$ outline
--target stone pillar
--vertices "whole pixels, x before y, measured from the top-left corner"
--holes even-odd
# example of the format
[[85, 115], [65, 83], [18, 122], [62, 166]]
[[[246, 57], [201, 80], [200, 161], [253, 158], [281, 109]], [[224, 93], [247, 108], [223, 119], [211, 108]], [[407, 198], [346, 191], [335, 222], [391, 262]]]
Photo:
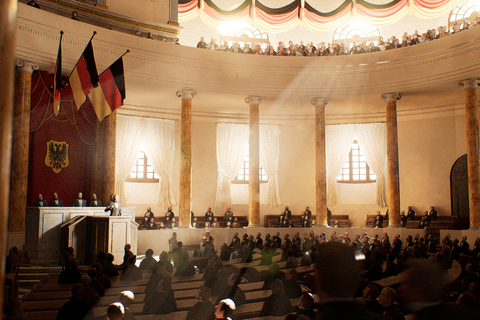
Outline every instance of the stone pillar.
[[249, 104], [249, 149], [249, 207], [248, 220], [249, 226], [255, 227], [260, 225], [260, 186], [259, 173], [260, 163], [259, 146], [260, 142], [259, 117], [259, 106], [263, 98], [256, 96], [248, 96], [244, 101]]
[[[116, 145], [116, 133], [117, 111], [115, 110], [100, 123], [97, 119], [94, 161], [92, 188], [92, 193], [96, 193], [98, 198], [104, 205], [108, 201], [111, 194], [115, 194], [115, 182], [116, 184], [115, 173]], [[120, 199], [120, 202], [125, 201], [125, 199]]]
[[325, 107], [328, 102], [327, 98], [319, 97], [314, 97], [311, 102], [315, 107], [315, 165], [316, 205], [316, 226], [327, 226], [327, 195], [326, 178], [327, 180], [326, 171], [326, 150], [325, 127]]
[[[5, 294], [3, 289], [5, 281], [5, 253], [7, 252], [6, 243], [7, 238], [8, 210], [10, 183], [11, 153], [12, 143], [13, 102], [14, 82], [15, 48], [17, 25], [17, 8], [18, 2], [15, 0], [0, 1], [0, 75], [1, 73], [0, 85], [0, 149], [2, 153], [0, 160], [0, 235], [0, 249], [2, 254], [0, 264], [0, 297], [0, 301], [4, 301]], [[0, 314], [3, 314], [4, 303], [0, 305]]]
[[196, 93], [197, 92], [190, 90], [181, 90], [176, 93], [178, 97], [182, 97], [181, 126], [181, 152], [180, 175], [180, 187], [179, 210], [179, 227], [185, 227], [190, 226], [191, 198], [192, 166], [192, 161], [191, 159], [192, 153], [192, 100]]
[[401, 95], [398, 93], [387, 93], [380, 96], [386, 103], [386, 114], [387, 158], [387, 193], [389, 217], [389, 227], [401, 227], [400, 220], [400, 201], [399, 178], [398, 143], [397, 122], [396, 101], [401, 99]]
[[28, 178], [29, 148], [30, 120], [32, 75], [33, 71], [38, 69], [38, 65], [29, 62], [17, 60], [17, 75], [15, 85], [14, 108], [13, 130], [12, 151], [12, 165], [10, 185], [9, 218], [9, 230], [25, 230], [25, 208], [27, 204]]
[[470, 79], [459, 82], [461, 83], [458, 84], [464, 87], [465, 101], [466, 136], [467, 157], [468, 179], [469, 203], [470, 229], [478, 230], [480, 227], [480, 195], [479, 148], [479, 130], [477, 104], [476, 88], [479, 82], [477, 79]]

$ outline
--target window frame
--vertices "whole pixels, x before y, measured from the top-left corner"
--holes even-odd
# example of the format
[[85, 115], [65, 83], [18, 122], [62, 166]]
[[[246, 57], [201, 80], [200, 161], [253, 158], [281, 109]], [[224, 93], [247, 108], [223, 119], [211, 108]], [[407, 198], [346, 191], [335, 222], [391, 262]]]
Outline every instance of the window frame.
[[[353, 148], [355, 144], [358, 145], [359, 155], [365, 157], [362, 152], [357, 140], [356, 139], [352, 142], [352, 146], [350, 149], [347, 159], [345, 163], [348, 161], [349, 167], [348, 180], [339, 180], [338, 178], [340, 175], [344, 176], [343, 172], [344, 166], [342, 166], [341, 172], [337, 175], [337, 180], [336, 178], [337, 183], [356, 184], [363, 184], [376, 183], [376, 175], [370, 168], [366, 160], [362, 161], [358, 160], [358, 165], [359, 163], [358, 169], [364, 169], [360, 166], [364, 161], [366, 170], [366, 175], [367, 179], [363, 180], [354, 180], [353, 177], [354, 176], [353, 171], [354, 167], [353, 154]], [[373, 180], [370, 179], [371, 174], [375, 174], [375, 179]]]
[[[157, 175], [156, 171], [152, 168], [154, 176], [154, 178], [146, 178], [148, 175], [148, 168], [149, 164], [148, 162], [148, 158], [146, 155], [145, 151], [141, 150], [139, 154], [143, 154], [143, 157], [139, 156], [136, 161], [134, 167], [130, 172], [128, 176], [125, 180], [125, 182], [144, 183], [157, 183], [159, 182], [159, 178], [155, 178], [156, 174]], [[139, 172], [138, 168], [143, 167], [143, 174], [144, 178], [131, 178], [130, 176], [131, 172], [135, 170], [135, 171], [138, 175]], [[139, 166], [138, 162], [142, 159], [144, 160], [144, 164]]]
[[[250, 179], [240, 180], [238, 178], [241, 172], [243, 176], [249, 176], [249, 168], [250, 170], [249, 163], [249, 147], [247, 147], [244, 158], [244, 162], [241, 169], [239, 171], [231, 183], [236, 184], [248, 184]], [[259, 182], [262, 183], [267, 183], [268, 181], [268, 176], [261, 165], [260, 163], [259, 168]]]

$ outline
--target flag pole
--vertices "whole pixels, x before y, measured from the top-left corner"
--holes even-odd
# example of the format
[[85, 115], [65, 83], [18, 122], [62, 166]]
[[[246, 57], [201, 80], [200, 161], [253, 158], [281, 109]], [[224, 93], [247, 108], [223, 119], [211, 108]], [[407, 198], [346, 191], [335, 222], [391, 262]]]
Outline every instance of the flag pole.
[[126, 55], [126, 54], [130, 52], [130, 51], [128, 48], [125, 53], [124, 53], [118, 58], [121, 58]]
[[[69, 79], [75, 69], [83, 54], [83, 51], [82, 54], [75, 65], [70, 74], [68, 77]], [[88, 43], [87, 44], [88, 47], [88, 44], [92, 41], [94, 37], [97, 33], [96, 31], [93, 31], [93, 34], [90, 39]]]

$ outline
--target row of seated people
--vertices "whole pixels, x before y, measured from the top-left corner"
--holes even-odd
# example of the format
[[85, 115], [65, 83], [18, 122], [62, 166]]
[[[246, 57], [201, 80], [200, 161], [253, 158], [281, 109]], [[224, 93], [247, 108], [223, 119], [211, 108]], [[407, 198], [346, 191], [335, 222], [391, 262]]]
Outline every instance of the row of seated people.
[[[418, 260], [416, 253], [415, 240], [405, 238], [406, 246], [400, 246], [399, 256], [391, 262], [397, 265], [397, 271], [405, 274], [404, 282], [400, 288], [405, 291], [409, 286], [412, 291], [401, 292], [403, 299], [394, 303], [396, 299], [396, 289], [383, 289], [375, 284], [382, 269], [383, 258], [389, 270], [389, 261], [382, 250], [389, 237], [385, 234], [381, 244], [375, 236], [370, 239], [371, 246], [363, 251], [365, 257], [363, 269], [355, 270], [358, 266], [353, 244], [348, 242], [348, 234], [338, 238], [332, 233], [329, 240], [322, 239], [310, 248], [309, 255], [317, 262], [315, 266], [316, 272], [312, 277], [320, 277], [319, 281], [302, 282], [309, 285], [310, 293], [302, 294], [297, 285], [303, 281], [295, 278], [295, 272], [279, 272], [274, 262], [263, 285], [271, 289], [272, 294], [265, 299], [258, 316], [283, 316], [292, 311], [292, 307], [289, 294], [302, 297], [296, 316], [303, 314], [310, 320], [333, 311], [324, 307], [329, 306], [328, 298], [341, 298], [327, 293], [334, 288], [327, 289], [322, 286], [334, 285], [337, 290], [349, 290], [342, 293], [343, 301], [350, 301], [339, 309], [327, 319], [336, 319], [344, 312], [354, 312], [348, 309], [354, 307], [356, 318], [365, 313], [368, 319], [389, 319], [381, 315], [385, 313], [396, 319], [403, 319], [403, 314], [416, 313], [421, 315], [420, 309], [408, 310], [408, 304], [416, 302], [425, 307], [435, 306], [444, 312], [449, 311], [455, 319], [473, 319], [471, 312], [476, 312], [480, 288], [478, 281], [478, 263], [468, 265], [469, 279], [459, 290], [447, 293], [442, 286], [441, 276], [447, 267], [445, 258], [439, 253], [430, 255], [428, 259]], [[245, 303], [245, 294], [239, 286], [242, 274], [238, 269], [224, 264], [212, 253], [204, 270], [203, 283], [197, 295], [199, 302], [192, 307], [187, 314], [186, 319], [208, 319], [217, 306], [226, 299], [230, 299], [232, 304], [228, 313]], [[171, 264], [163, 253], [159, 261], [152, 261], [153, 272], [146, 287], [142, 314], [164, 314], [176, 311], [176, 301], [172, 287]], [[458, 300], [457, 305], [444, 304], [447, 299], [451, 301]], [[321, 304], [316, 304], [312, 300], [314, 293]], [[426, 313], [435, 312], [436, 308], [424, 309]], [[140, 268], [145, 268], [147, 258], [141, 263]], [[395, 247], [400, 239], [396, 236]], [[347, 252], [350, 258], [341, 255]], [[356, 277], [363, 273], [362, 279]], [[422, 286], [436, 286], [424, 288]], [[421, 288], [429, 290], [424, 292]]]
[[344, 42], [330, 43], [326, 46], [324, 42], [317, 44], [316, 48], [312, 42], [305, 44], [301, 40], [300, 44], [295, 44], [290, 40], [287, 46], [283, 42], [279, 42], [276, 52], [272, 45], [269, 42], [265, 51], [258, 42], [251, 47], [247, 42], [243, 48], [237, 43], [233, 43], [230, 47], [225, 40], [221, 45], [217, 44], [215, 39], [211, 39], [210, 43], [205, 42], [203, 36], [198, 43], [197, 48], [207, 49], [228, 52], [259, 55], [282, 56], [330, 56], [368, 53], [401, 48], [418, 44], [449, 36], [474, 27], [480, 24], [480, 18], [477, 17], [475, 21], [461, 23], [456, 23], [449, 29], [445, 26], [441, 26], [436, 29], [430, 29], [421, 35], [416, 31], [410, 36], [406, 31], [400, 40], [393, 36], [384, 41], [383, 37], [380, 37], [375, 41], [356, 43], [350, 48]]
[[[222, 217], [216, 217], [210, 208], [210, 206], [204, 216], [196, 217], [192, 211], [190, 215], [191, 227], [194, 228], [239, 228], [247, 225], [246, 217], [235, 217], [229, 207]], [[139, 229], [170, 229], [178, 227], [177, 218], [171, 208], [170, 206], [167, 211], [162, 219], [157, 218], [158, 225], [155, 221], [155, 216], [150, 207], [148, 207], [143, 217], [139, 223]]]
[[[36, 200], [33, 205], [35, 207], [64, 207], [63, 200], [59, 199], [58, 193], [54, 192], [52, 195], [52, 199], [48, 202], [44, 200], [43, 194], [38, 194]], [[95, 193], [92, 194], [92, 198], [89, 202], [83, 198], [83, 193], [79, 192], [76, 199], [73, 202], [71, 206], [74, 207], [102, 207], [102, 201], [98, 199]], [[109, 204], [111, 200], [107, 203]]]
[[[292, 215], [292, 213], [288, 206], [286, 206], [283, 212], [278, 216], [269, 215], [265, 215], [264, 220], [264, 225], [267, 227], [283, 227], [287, 228], [296, 227], [314, 227], [316, 224], [315, 216], [312, 213], [308, 205], [302, 213], [298, 216], [296, 215]], [[334, 215], [333, 217], [331, 212], [327, 207], [327, 225], [334, 227], [349, 227], [349, 219], [348, 215]]]
[[[438, 217], [438, 213], [432, 205], [429, 211], [424, 211], [424, 215], [422, 216], [418, 226], [421, 229], [427, 227], [431, 221], [436, 221]], [[367, 215], [367, 220], [366, 227], [371, 226], [374, 228], [381, 228], [389, 225], [384, 225], [384, 221], [388, 221], [389, 217], [388, 209], [384, 217], [379, 210], [374, 217], [373, 221], [373, 225], [370, 225], [369, 217]], [[402, 227], [406, 227], [407, 221], [409, 220], [414, 221], [416, 213], [411, 206], [408, 206], [406, 214], [405, 211], [401, 211], [400, 218], [400, 222]]]

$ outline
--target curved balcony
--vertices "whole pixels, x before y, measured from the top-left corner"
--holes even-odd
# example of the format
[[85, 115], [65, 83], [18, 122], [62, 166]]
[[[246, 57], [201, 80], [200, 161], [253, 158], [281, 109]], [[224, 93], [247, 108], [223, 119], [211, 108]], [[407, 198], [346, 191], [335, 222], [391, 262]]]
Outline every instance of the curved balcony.
[[480, 26], [445, 38], [409, 47], [382, 52], [349, 56], [317, 57], [280, 57], [244, 55], [185, 47], [138, 37], [73, 20], [48, 12], [19, 4], [19, 20], [17, 46], [17, 57], [38, 64], [41, 69], [53, 72], [58, 47], [59, 31], [65, 31], [63, 43], [63, 68], [65, 77], [72, 70], [94, 30], [98, 32], [93, 42], [98, 71], [102, 71], [128, 48], [131, 52], [124, 58], [127, 93], [126, 105], [118, 112], [141, 114], [159, 113], [178, 117], [180, 102], [174, 92], [186, 88], [196, 90], [198, 94], [194, 99], [195, 116], [236, 119], [248, 116], [248, 109], [244, 99], [248, 95], [262, 95], [261, 114], [264, 119], [303, 119], [312, 115], [315, 109], [309, 103], [314, 96], [328, 97], [327, 120], [340, 121], [350, 117], [357, 123], [360, 115], [373, 119], [383, 117], [385, 105], [379, 95], [386, 92], [398, 92], [402, 94], [399, 110], [433, 110], [438, 107], [459, 105], [463, 103], [463, 90], [457, 86], [459, 80], [480, 77]]

